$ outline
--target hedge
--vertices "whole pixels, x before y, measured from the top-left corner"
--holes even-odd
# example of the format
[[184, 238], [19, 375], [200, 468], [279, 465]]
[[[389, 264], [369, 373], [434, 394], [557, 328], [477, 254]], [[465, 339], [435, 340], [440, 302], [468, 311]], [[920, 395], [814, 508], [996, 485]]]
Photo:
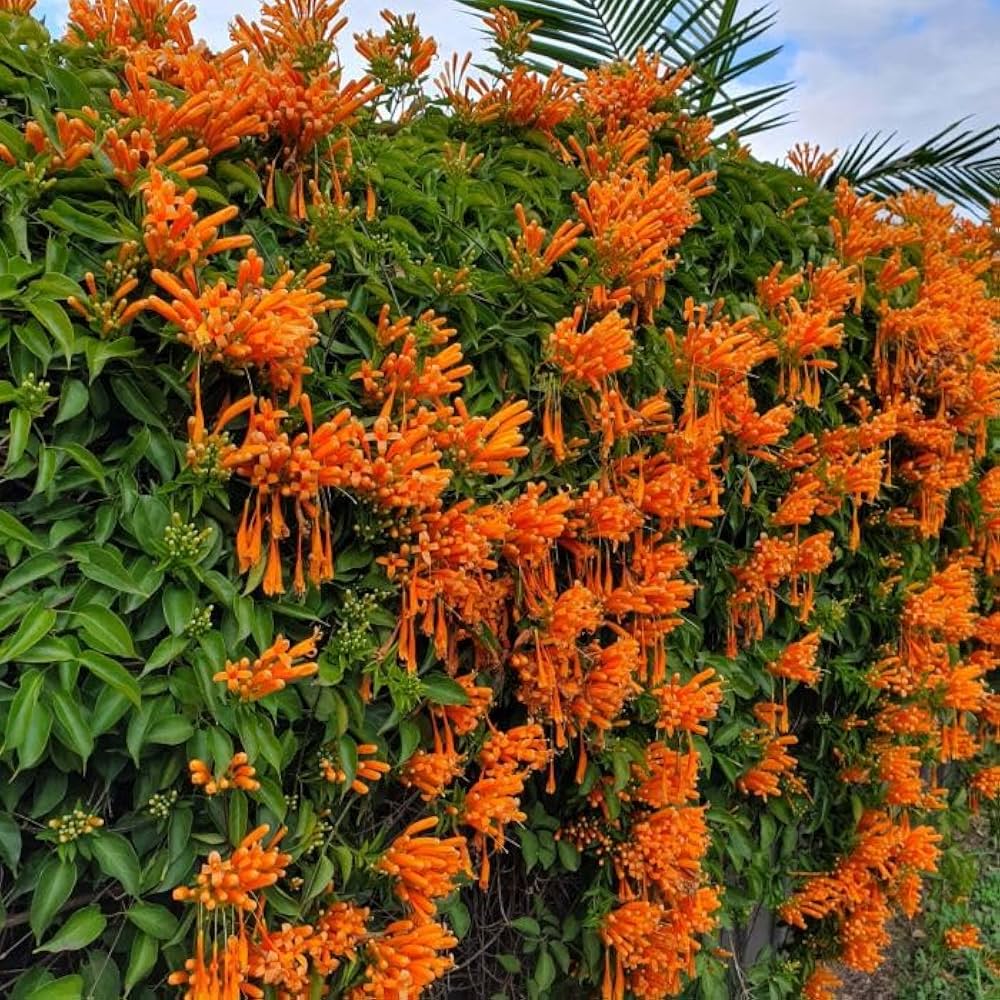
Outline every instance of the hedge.
[[586, 73], [538, 75], [522, 60], [531, 26], [498, 7], [487, 19], [496, 67], [487, 73], [453, 57], [431, 84], [436, 47], [409, 18], [386, 14], [386, 32], [356, 37], [368, 74], [348, 82], [336, 54], [344, 39], [339, 0], [277, 0], [232, 26], [232, 48], [214, 53], [192, 35], [193, 5], [172, 0], [72, 0], [66, 38], [53, 40], [25, 0], [0, 0], [0, 339], [3, 348], [0, 537], [0, 990], [15, 1000], [264, 997], [833, 997], [836, 962], [868, 972], [881, 963], [895, 914], [916, 915], [924, 888], [950, 901], [949, 947], [991, 954], [961, 908], [976, 865], [960, 844], [974, 809], [998, 816], [1000, 700], [988, 684], [1000, 656], [1000, 471], [995, 464], [1000, 413], [997, 232], [916, 191], [884, 200], [818, 186], [824, 158], [801, 146], [788, 169], [759, 161], [685, 106], [685, 72], [646, 56]]

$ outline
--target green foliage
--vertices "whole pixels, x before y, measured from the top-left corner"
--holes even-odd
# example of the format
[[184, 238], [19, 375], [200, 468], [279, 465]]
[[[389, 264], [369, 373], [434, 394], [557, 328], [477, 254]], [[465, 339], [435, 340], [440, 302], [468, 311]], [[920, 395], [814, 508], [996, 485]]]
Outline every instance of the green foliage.
[[[67, 177], [0, 167], [0, 459], [0, 856], [5, 927], [0, 936], [0, 993], [15, 1000], [109, 1000], [165, 996], [164, 978], [190, 955], [194, 915], [171, 901], [171, 889], [190, 882], [211, 851], [226, 852], [259, 824], [284, 827], [298, 893], [267, 889], [267, 905], [289, 923], [314, 919], [327, 884], [385, 916], [395, 903], [371, 867], [390, 838], [427, 808], [392, 779], [362, 797], [350, 794], [362, 744], [374, 744], [396, 772], [430, 737], [423, 708], [462, 704], [467, 696], [428, 650], [415, 677], [395, 661], [398, 586], [384, 571], [391, 524], [373, 510], [339, 495], [334, 503], [335, 582], [302, 598], [261, 596], [261, 568], [242, 578], [234, 545], [245, 488], [195, 475], [186, 463], [193, 359], [153, 312], [143, 313], [126, 333], [102, 331], [68, 306], [125, 242], [140, 239], [141, 202], [95, 158]], [[196, 188], [206, 203], [231, 203], [269, 265], [332, 263], [326, 294], [344, 296], [348, 308], [322, 317], [310, 388], [318, 423], [360, 396], [353, 373], [376, 353], [375, 324], [382, 305], [414, 317], [430, 307], [449, 317], [472, 368], [462, 393], [471, 414], [487, 414], [517, 396], [541, 413], [547, 380], [545, 339], [597, 280], [583, 254], [532, 284], [512, 280], [508, 260], [517, 203], [551, 229], [570, 216], [582, 175], [554, 154], [544, 136], [499, 126], [468, 126], [433, 106], [403, 126], [364, 122], [353, 137], [352, 199], [362, 205], [369, 183], [378, 195], [378, 214], [295, 219], [265, 200], [265, 172], [239, 147], [215, 159]], [[733, 782], [755, 758], [750, 703], [774, 692], [766, 666], [776, 641], [723, 658], [731, 564], [763, 531], [790, 478], [784, 469], [739, 461], [726, 471], [730, 507], [719, 526], [691, 530], [699, 593], [670, 646], [670, 668], [688, 675], [711, 665], [726, 682], [726, 698], [708, 739], [696, 738], [713, 838], [708, 870], [726, 889], [721, 921], [731, 944], [757, 909], [777, 906], [789, 888], [774, 872], [821, 871], [847, 846], [860, 801], [833, 774], [830, 753], [855, 747], [832, 719], [870, 707], [873, 695], [862, 679], [874, 647], [893, 636], [899, 607], [865, 600], [881, 579], [880, 559], [898, 551], [904, 584], [924, 575], [935, 553], [917, 543], [899, 553], [897, 535], [880, 526], [817, 592], [817, 614], [829, 652], [822, 692], [793, 694], [791, 712], [810, 718], [800, 754], [812, 801], [747, 803]], [[534, 781], [521, 804], [528, 816], [495, 866], [503, 897], [464, 890], [440, 907], [460, 941], [449, 994], [544, 998], [576, 995], [600, 982], [603, 957], [597, 926], [613, 899], [610, 871], [560, 836], [560, 826], [608, 778], [605, 804], [613, 820], [652, 719], [640, 701], [635, 715], [609, 735], [577, 785], [569, 761], [559, 760], [555, 793]], [[755, 281], [781, 259], [790, 268], [822, 263], [831, 250], [831, 194], [779, 167], [733, 157], [721, 146], [696, 167], [717, 170], [716, 193], [701, 205], [702, 221], [685, 237], [657, 324], [641, 327], [627, 387], [635, 399], [663, 387], [683, 397], [662, 328], [681, 322], [684, 300], [723, 301], [733, 316], [754, 310]], [[49, 40], [37, 23], [18, 19], [0, 38], [0, 138], [16, 155], [24, 121], [88, 103], [105, 114], [117, 66]], [[302, 639], [318, 626], [326, 633], [315, 682], [290, 686], [253, 706], [235, 702], [212, 677], [230, 660], [256, 656], [279, 635]], [[686, 51], [700, 70], [702, 108], [735, 107], [723, 90], [746, 66], [733, 53], [767, 24], [763, 14], [737, 19], [734, 4], [679, 4], [674, 16], [715, 26], [713, 35]], [[538, 447], [508, 478], [457, 480], [450, 500], [500, 501], [534, 480], [572, 487], [593, 478], [593, 448], [556, 470], [550, 454]], [[248, 753], [261, 788], [208, 799], [187, 781], [191, 758], [221, 772], [238, 749]], [[802, 971], [784, 953], [766, 952], [749, 982], [764, 996], [792, 996]], [[870, 318], [850, 315], [838, 376], [855, 382], [866, 373]], [[711, 1000], [731, 995], [726, 963], [705, 949], [688, 995]], [[793, 429], [806, 433], [846, 420], [849, 404], [834, 385], [819, 411], [799, 411]], [[242, 377], [218, 367], [201, 372], [207, 412], [246, 391]], [[503, 676], [493, 676], [497, 724], [517, 724], [525, 713]], [[464, 141], [484, 158], [474, 171], [463, 170], [444, 154]], [[792, 637], [796, 611], [782, 604], [770, 634]], [[357, 980], [358, 963], [345, 962], [331, 988], [335, 997]], [[660, 24], [652, 21], [611, 55], [630, 55]], [[344, 770], [346, 783], [323, 780], [320, 757]], [[828, 524], [845, 550], [850, 526], [838, 513]], [[760, 399], [775, 396], [774, 366], [761, 378]], [[757, 490], [746, 508], [737, 501], [746, 474]], [[467, 270], [471, 288], [458, 292], [446, 281]], [[656, 155], [681, 153], [661, 135]], [[229, 273], [225, 257], [207, 273]]]

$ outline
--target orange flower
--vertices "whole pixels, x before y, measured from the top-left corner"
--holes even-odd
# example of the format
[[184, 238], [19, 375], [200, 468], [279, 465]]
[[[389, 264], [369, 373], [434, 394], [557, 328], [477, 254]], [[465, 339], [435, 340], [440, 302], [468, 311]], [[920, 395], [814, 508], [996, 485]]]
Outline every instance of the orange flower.
[[0, 0], [0, 11], [4, 11], [16, 14], [21, 14], [26, 15], [30, 13], [36, 4], [36, 0]]
[[437, 52], [437, 44], [433, 38], [424, 38], [415, 23], [415, 15], [402, 16], [385, 9], [379, 14], [389, 27], [381, 36], [370, 30], [363, 35], [354, 35], [356, 51], [367, 61], [370, 77], [387, 89], [412, 87], [427, 72]]
[[277, 931], [268, 929], [262, 920], [258, 920], [259, 941], [252, 944], [248, 956], [247, 970], [250, 975], [269, 987], [278, 987], [285, 996], [301, 996], [308, 993], [310, 981], [308, 949], [312, 936], [312, 927], [308, 925], [292, 925], [284, 922]]
[[639, 782], [634, 794], [635, 799], [656, 809], [669, 805], [680, 806], [698, 798], [697, 786], [699, 759], [694, 749], [684, 753], [679, 753], [656, 741], [645, 748], [645, 763], [643, 767], [633, 764], [633, 774]]
[[255, 770], [248, 762], [248, 755], [244, 752], [237, 752], [230, 761], [221, 777], [216, 778], [204, 762], [195, 758], [189, 761], [190, 778], [193, 785], [202, 788], [206, 795], [211, 796], [224, 792], [233, 787], [250, 792], [258, 791], [261, 785], [255, 778]]
[[765, 741], [761, 760], [742, 775], [735, 783], [741, 792], [758, 796], [764, 799], [780, 796], [781, 790], [779, 781], [783, 778], [789, 783], [792, 790], [801, 790], [801, 783], [794, 776], [797, 760], [787, 752], [787, 748], [798, 744], [798, 739], [793, 734], [769, 736]]
[[308, 940], [307, 947], [315, 972], [324, 977], [328, 977], [339, 968], [341, 959], [347, 958], [353, 961], [357, 956], [357, 947], [367, 936], [367, 922], [369, 910], [347, 902], [337, 902], [324, 907], [315, 923], [313, 934]]
[[150, 48], [158, 48], [169, 43], [184, 52], [195, 44], [190, 26], [197, 15], [194, 6], [186, 0], [70, 0], [68, 22], [67, 41], [73, 44], [101, 41], [110, 48], [131, 51], [139, 39]]
[[555, 232], [547, 247], [543, 248], [547, 231], [533, 220], [529, 223], [521, 203], [514, 205], [514, 213], [521, 230], [516, 242], [508, 240], [509, 251], [512, 259], [511, 272], [517, 281], [531, 282], [547, 274], [561, 258], [573, 251], [584, 228], [583, 223], [573, 224], [568, 220], [563, 222]]
[[662, 65], [659, 54], [649, 55], [641, 49], [627, 61], [613, 63], [587, 71], [581, 97], [586, 113], [597, 121], [604, 130], [611, 131], [632, 127], [651, 133], [657, 132], [671, 117], [669, 103], [691, 74], [690, 68], [676, 69]]
[[87, 119], [77, 117], [69, 118], [62, 110], [56, 114], [54, 120], [57, 142], [53, 142], [39, 124], [32, 120], [25, 125], [24, 136], [26, 143], [39, 156], [47, 156], [46, 169], [50, 171], [72, 171], [92, 153], [95, 136], [96, 113], [92, 108], [86, 107], [81, 110]]
[[667, 255], [698, 218], [694, 205], [695, 199], [711, 192], [711, 175], [705, 174], [692, 178], [688, 170], [674, 171], [668, 155], [661, 161], [655, 179], [649, 180], [644, 161], [639, 161], [626, 172], [613, 172], [605, 179], [591, 181], [585, 196], [573, 195], [578, 213], [593, 238], [597, 264], [602, 282], [610, 287], [627, 289], [634, 301], [643, 306], [647, 314], [662, 301], [665, 275], [674, 265]]
[[186, 960], [184, 969], [170, 973], [167, 980], [170, 986], [186, 987], [183, 1000], [204, 1000], [209, 997], [236, 998], [254, 988], [247, 983], [246, 974], [249, 958], [248, 944], [245, 934], [230, 935], [220, 950], [218, 939], [212, 941], [210, 956], [206, 956], [204, 931], [198, 930], [195, 955]]
[[484, 889], [489, 882], [489, 865], [486, 839], [491, 839], [497, 848], [503, 845], [506, 825], [512, 822], [522, 822], [527, 816], [518, 808], [525, 781], [530, 772], [544, 768], [551, 756], [541, 727], [534, 723], [505, 731], [492, 731], [479, 753], [481, 776], [467, 792], [461, 821], [473, 829], [482, 860], [479, 884]]
[[579, 306], [572, 316], [557, 323], [549, 340], [548, 347], [553, 363], [561, 370], [564, 382], [576, 382], [597, 390], [612, 374], [627, 369], [632, 363], [633, 338], [628, 322], [616, 312], [612, 312], [585, 331], [580, 330], [584, 310]]
[[258, 906], [254, 893], [273, 884], [285, 874], [285, 869], [292, 857], [277, 850], [277, 845], [286, 831], [280, 830], [265, 848], [263, 841], [269, 831], [268, 825], [262, 825], [247, 835], [229, 857], [224, 860], [217, 851], [211, 852], [202, 867], [193, 887], [179, 887], [173, 890], [173, 899], [183, 902], [194, 902], [210, 911], [219, 906], [230, 906], [253, 912]]
[[653, 693], [659, 704], [660, 711], [658, 724], [670, 737], [677, 731], [700, 735], [708, 734], [705, 723], [715, 717], [722, 699], [722, 682], [715, 679], [715, 671], [709, 668], [700, 672], [681, 685], [680, 674], [675, 673], [668, 683], [656, 688]]
[[306, 353], [318, 339], [317, 317], [326, 311], [346, 305], [342, 300], [327, 299], [320, 290], [330, 265], [320, 265], [301, 277], [289, 270], [268, 284], [264, 277], [264, 260], [251, 249], [239, 266], [235, 284], [231, 288], [223, 279], [199, 294], [179, 282], [173, 275], [158, 269], [152, 271], [153, 280], [173, 299], [169, 303], [155, 295], [148, 299], [148, 306], [177, 328], [179, 339], [208, 361], [223, 363], [235, 369], [257, 367], [274, 389], [291, 392], [291, 402], [295, 403], [301, 393], [302, 377], [311, 370], [305, 364]]
[[455, 888], [454, 881], [461, 873], [471, 877], [472, 871], [465, 839], [459, 836], [444, 839], [418, 835], [437, 827], [437, 817], [431, 816], [410, 825], [390, 846], [379, 861], [375, 868], [395, 879], [395, 894], [412, 912], [412, 918], [417, 924], [432, 920], [435, 912], [435, 900], [447, 897]]
[[[377, 744], [357, 744], [357, 763], [354, 776], [349, 786], [357, 795], [367, 795], [370, 790], [369, 783], [377, 782], [392, 769], [388, 762], [372, 759], [379, 751]], [[326, 781], [336, 784], [344, 784], [347, 780], [347, 773], [344, 769], [343, 760], [338, 764], [328, 756], [321, 755], [319, 761], [320, 773]]]
[[452, 751], [429, 751], [417, 750], [407, 761], [403, 768], [400, 780], [404, 786], [417, 788], [421, 793], [421, 798], [427, 803], [440, 797], [462, 771], [463, 756]]
[[383, 933], [370, 939], [367, 944], [368, 962], [365, 969], [365, 981], [349, 993], [350, 1000], [364, 1000], [369, 997], [378, 1000], [395, 1000], [408, 996], [417, 997], [422, 990], [444, 975], [454, 964], [453, 956], [444, 953], [455, 947], [457, 940], [443, 925], [433, 922], [417, 923], [411, 920], [401, 920], [390, 923]]
[[952, 950], [966, 949], [979, 950], [983, 948], [978, 927], [972, 924], [964, 924], [948, 928], [944, 933], [944, 940], [946, 947]]
[[153, 266], [183, 271], [199, 264], [211, 255], [251, 246], [252, 236], [242, 235], [219, 238], [219, 228], [237, 216], [238, 209], [231, 205], [200, 220], [193, 206], [199, 195], [193, 187], [181, 193], [174, 182], [166, 178], [158, 168], [152, 167], [148, 179], [141, 186], [146, 206], [146, 215], [144, 221], [144, 245]]
[[819, 670], [816, 663], [821, 635], [820, 631], [814, 631], [803, 638], [788, 645], [782, 653], [778, 660], [768, 665], [768, 671], [774, 676], [797, 681], [809, 685], [815, 685], [819, 678]]
[[836, 1000], [836, 992], [843, 984], [842, 980], [830, 970], [824, 966], [820, 965], [815, 968], [804, 983], [802, 996], [803, 1000]]
[[290, 682], [315, 674], [318, 669], [317, 662], [308, 658], [316, 656], [316, 644], [321, 635], [318, 631], [310, 637], [294, 645], [282, 636], [278, 637], [273, 644], [252, 662], [246, 656], [237, 662], [227, 661], [226, 668], [213, 676], [213, 681], [226, 683], [230, 692], [238, 694], [241, 701], [256, 701], [276, 691], [280, 691]]
[[834, 164], [837, 150], [824, 153], [819, 146], [807, 142], [796, 144], [787, 154], [787, 160], [794, 170], [818, 184], [821, 183]]

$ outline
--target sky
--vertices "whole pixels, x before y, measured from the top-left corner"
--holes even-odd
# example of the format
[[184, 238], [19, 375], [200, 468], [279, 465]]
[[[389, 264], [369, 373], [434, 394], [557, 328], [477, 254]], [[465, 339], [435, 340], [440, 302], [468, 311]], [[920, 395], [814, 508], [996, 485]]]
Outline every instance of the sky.
[[[796, 86], [784, 108], [793, 120], [790, 124], [753, 138], [753, 153], [762, 158], [781, 160], [789, 147], [800, 140], [818, 143], [824, 150], [843, 149], [871, 131], [897, 132], [901, 141], [920, 142], [958, 118], [973, 114], [970, 127], [985, 127], [1000, 120], [1000, 0], [771, 0], [778, 21], [767, 42], [784, 45], [784, 52], [755, 75], [754, 84], [791, 80]], [[436, 37], [441, 54], [483, 50], [478, 18], [451, 0], [391, 0], [392, 8], [402, 13], [414, 12], [424, 33]], [[201, 0], [196, 32], [213, 44], [225, 43], [228, 20], [236, 13], [250, 14], [257, 10], [256, 0]], [[386, 0], [346, 0], [345, 12], [351, 20], [345, 35], [381, 25], [378, 13]], [[40, 0], [35, 14], [46, 16], [50, 25], [59, 30], [65, 16], [66, 0]], [[358, 66], [352, 53], [343, 53], [349, 70]], [[748, 11], [767, 0], [743, 0]]]

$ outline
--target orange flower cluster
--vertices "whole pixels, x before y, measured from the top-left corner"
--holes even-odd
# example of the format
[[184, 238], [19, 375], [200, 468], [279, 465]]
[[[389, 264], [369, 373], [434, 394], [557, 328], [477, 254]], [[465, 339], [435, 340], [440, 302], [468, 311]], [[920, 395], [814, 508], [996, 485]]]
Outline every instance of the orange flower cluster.
[[365, 971], [365, 981], [348, 994], [349, 1000], [396, 1000], [403, 997], [418, 996], [422, 990], [444, 975], [454, 964], [453, 956], [445, 954], [457, 944], [457, 939], [443, 925], [433, 922], [416, 922], [412, 920], [399, 920], [390, 924], [383, 933], [370, 939], [367, 946], [368, 960]]
[[511, 274], [518, 281], [531, 282], [549, 273], [558, 261], [573, 251], [584, 228], [582, 223], [574, 224], [567, 219], [556, 229], [546, 247], [547, 230], [534, 220], [529, 223], [522, 205], [518, 203], [514, 207], [515, 217], [521, 230], [515, 242], [507, 240], [511, 259]]
[[[709, 833], [698, 798], [696, 737], [707, 736], [724, 698], [715, 670], [668, 670], [667, 640], [696, 594], [687, 566], [698, 537], [728, 512], [768, 507], [768, 531], [733, 559], [726, 654], [764, 638], [782, 603], [797, 609], [803, 632], [767, 667], [773, 677], [816, 686], [821, 632], [834, 633], [839, 606], [814, 591], [839, 549], [860, 547], [865, 505], [886, 530], [938, 537], [957, 492], [973, 484], [990, 422], [1000, 416], [1000, 340], [986, 233], [925, 196], [904, 195], [880, 204], [841, 185], [834, 198], [833, 257], [789, 273], [780, 262], [757, 283], [755, 315], [688, 299], [677, 317], [658, 316], [677, 251], [713, 181], [653, 153], [651, 135], [696, 156], [712, 123], [683, 116], [678, 98], [688, 74], [640, 51], [631, 63], [592, 70], [578, 83], [559, 70], [543, 78], [522, 63], [533, 28], [502, 7], [486, 18], [506, 69], [490, 82], [463, 79], [470, 62], [453, 59], [440, 84], [459, 121], [541, 131], [581, 186], [554, 229], [514, 207], [508, 265], [525, 298], [556, 268], [580, 287], [545, 345], [554, 370], [542, 390], [483, 413], [479, 379], [446, 317], [429, 310], [405, 317], [384, 306], [373, 326], [372, 351], [353, 376], [362, 404], [315, 418], [306, 386], [325, 313], [344, 304], [326, 297], [328, 265], [270, 275], [228, 206], [201, 215], [193, 183], [223, 154], [260, 164], [264, 203], [292, 229], [352, 224], [353, 123], [386, 91], [388, 115], [404, 119], [416, 109], [436, 47], [409, 19], [386, 13], [387, 31], [357, 38], [369, 74], [345, 83], [337, 50], [344, 0], [272, 0], [256, 24], [237, 19], [231, 49], [215, 55], [191, 36], [194, 8], [181, 0], [72, 0], [68, 41], [97, 46], [125, 66], [103, 121], [87, 108], [55, 116], [53, 134], [32, 121], [4, 164], [30, 157], [50, 173], [97, 161], [136, 195], [142, 235], [72, 307], [106, 337], [148, 309], [194, 354], [188, 464], [201, 478], [245, 488], [236, 545], [238, 564], [270, 597], [285, 592], [285, 544], [296, 546], [291, 588], [300, 594], [333, 578], [337, 490], [392, 538], [379, 563], [400, 593], [398, 630], [386, 645], [415, 673], [426, 651], [442, 662], [468, 695], [468, 704], [430, 707], [435, 746], [412, 754], [401, 780], [431, 802], [463, 776], [467, 754], [455, 742], [483, 726], [494, 690], [476, 682], [489, 671], [513, 671], [529, 723], [488, 735], [478, 755], [479, 777], [453, 800], [482, 857], [481, 884], [510, 823], [522, 822], [526, 781], [547, 766], [587, 783], [579, 829], [595, 833], [619, 898], [600, 926], [607, 953], [606, 997], [661, 997], [679, 992], [720, 901], [703, 871]], [[870, 719], [845, 721], [836, 731], [854, 734], [842, 776], [871, 782], [889, 810], [862, 818], [855, 849], [827, 875], [812, 877], [784, 908], [791, 923], [834, 916], [848, 965], [874, 967], [892, 908], [915, 912], [922, 874], [935, 868], [937, 837], [907, 812], [940, 807], [944, 794], [922, 776], [924, 761], [970, 761], [1000, 726], [1000, 706], [985, 684], [1000, 652], [1000, 616], [978, 616], [977, 572], [1000, 568], [1000, 475], [985, 474], [962, 517], [971, 548], [903, 595], [901, 635], [869, 673], [882, 698]], [[449, 969], [455, 938], [433, 919], [435, 905], [470, 868], [464, 839], [426, 836], [434, 820], [411, 824], [379, 861], [409, 913], [369, 938], [365, 911], [337, 902], [313, 923], [268, 927], [261, 912], [249, 937], [238, 915], [172, 979], [193, 996], [274, 993], [298, 999], [365, 943], [366, 973], [352, 998], [414, 996]], [[178, 899], [248, 915], [289, 862], [257, 829], [226, 859], [215, 853]], [[806, 788], [795, 774], [787, 697], [758, 703], [738, 789], [763, 798]], [[281, 637], [255, 660], [230, 661], [213, 678], [244, 701], [255, 701], [317, 672], [315, 636], [294, 645]], [[872, 382], [832, 384], [850, 308], [879, 318]], [[634, 698], [658, 737], [613, 778], [601, 772]], [[625, 373], [648, 348], [684, 399], [676, 407], [664, 386], [630, 399]], [[220, 778], [192, 760], [191, 779], [208, 793], [257, 785], [245, 755], [236, 755]], [[364, 743], [350, 787], [361, 796], [391, 769]], [[484, 156], [465, 145], [442, 156], [448, 178], [469, 177]], [[550, 492], [524, 474], [544, 475], [552, 460], [572, 466], [574, 487]], [[829, 402], [845, 417], [834, 429], [789, 438], [798, 416], [815, 428]], [[803, 146], [789, 160], [809, 177], [827, 172], [827, 158]], [[465, 266], [430, 282], [443, 299], [470, 285]], [[997, 768], [984, 767], [970, 783], [978, 799], [997, 798]], [[347, 785], [345, 762], [324, 750], [318, 767], [325, 781]], [[789, 481], [783, 496], [756, 489], [757, 462]], [[820, 966], [805, 985], [805, 996], [827, 996], [835, 979]], [[252, 388], [236, 401], [216, 383], [236, 373]], [[149, 264], [158, 294], [130, 303]], [[214, 425], [205, 423], [201, 378], [207, 398], [222, 399]], [[376, 169], [365, 197], [368, 221], [377, 217]], [[527, 436], [540, 398], [538, 449]], [[30, 10], [29, 0], [0, 0], [2, 10]], [[782, 400], [764, 402], [773, 377]], [[242, 251], [227, 277], [227, 252]]]
[[626, 320], [616, 312], [611, 312], [585, 331], [579, 330], [583, 316], [583, 309], [578, 307], [573, 316], [557, 323], [549, 341], [549, 350], [554, 364], [561, 372], [565, 382], [575, 382], [598, 390], [612, 374], [628, 368], [632, 362], [632, 333]]
[[816, 664], [821, 636], [820, 631], [813, 631], [802, 639], [788, 645], [777, 660], [768, 665], [769, 672], [775, 676], [815, 686], [819, 678], [819, 669]]
[[607, 1000], [623, 1000], [627, 989], [640, 1000], [657, 1000], [680, 993], [683, 986], [682, 974], [695, 975], [695, 957], [700, 949], [696, 936], [711, 931], [717, 924], [713, 914], [721, 905], [717, 890], [704, 886], [685, 897], [675, 907], [642, 900], [630, 900], [608, 913], [601, 927], [601, 936], [606, 948], [605, 971], [602, 996]]
[[508, 730], [491, 732], [479, 753], [480, 777], [467, 791], [461, 821], [474, 830], [474, 841], [481, 855], [480, 885], [485, 888], [489, 879], [489, 857], [487, 839], [498, 849], [502, 849], [505, 841], [505, 826], [510, 823], [523, 822], [526, 816], [519, 808], [519, 799], [524, 789], [525, 781], [532, 771], [543, 769], [551, 756], [542, 729], [537, 724], [529, 724]]
[[743, 794], [752, 794], [764, 799], [781, 795], [781, 779], [785, 780], [792, 791], [802, 791], [804, 787], [800, 779], [793, 776], [797, 761], [787, 750], [798, 743], [798, 738], [793, 735], [769, 735], [764, 738], [762, 756], [759, 762], [746, 771], [735, 783]]
[[290, 682], [315, 674], [318, 669], [317, 663], [310, 658], [316, 656], [316, 646], [319, 636], [318, 632], [294, 645], [281, 635], [252, 662], [247, 656], [237, 661], [227, 661], [225, 669], [216, 673], [212, 679], [217, 682], [224, 682], [230, 692], [238, 695], [241, 701], [255, 701], [282, 689]]
[[436, 817], [431, 816], [412, 824], [393, 842], [377, 864], [377, 869], [395, 879], [395, 894], [410, 911], [412, 920], [418, 924], [431, 921], [435, 915], [436, 900], [446, 898], [455, 889], [455, 879], [462, 874], [473, 876], [465, 838], [460, 836], [443, 839], [436, 837], [419, 835], [435, 828], [438, 822]]
[[975, 950], [980, 950], [983, 946], [981, 941], [979, 928], [972, 924], [965, 924], [946, 929], [944, 933], [944, 940], [946, 947], [952, 950], [966, 949]]
[[194, 902], [208, 910], [221, 906], [229, 906], [251, 912], [257, 907], [255, 893], [277, 882], [284, 872], [292, 857], [276, 849], [285, 831], [279, 831], [265, 848], [263, 841], [270, 829], [263, 824], [247, 835], [229, 857], [224, 859], [215, 851], [211, 852], [206, 863], [202, 867], [193, 887], [178, 887], [173, 892], [173, 899], [184, 902]]
[[[379, 750], [377, 744], [363, 743], [356, 746], [357, 760], [354, 776], [350, 783], [350, 789], [359, 795], [367, 795], [370, 790], [370, 784], [377, 782], [392, 769], [386, 761], [374, 759]], [[333, 784], [346, 784], [348, 777], [342, 761], [336, 761], [325, 755], [320, 755], [319, 766], [320, 772], [324, 780]]]
[[614, 171], [605, 179], [591, 181], [585, 195], [574, 195], [577, 212], [594, 242], [597, 272], [607, 301], [617, 303], [634, 302], [638, 311], [647, 316], [663, 301], [666, 274], [674, 267], [669, 253], [698, 218], [695, 206], [696, 199], [712, 193], [711, 174], [692, 177], [689, 170], [674, 170], [669, 156], [661, 160], [655, 177], [650, 178], [646, 160], [638, 160], [626, 170]]
[[885, 925], [892, 915], [889, 903], [894, 902], [911, 918], [919, 907], [920, 875], [936, 871], [941, 836], [925, 825], [912, 826], [907, 816], [897, 821], [888, 813], [872, 811], [864, 816], [858, 826], [856, 846], [850, 854], [840, 860], [831, 874], [814, 876], [781, 907], [782, 920], [804, 929], [807, 919], [820, 920], [832, 915], [839, 919], [843, 962], [851, 968], [871, 972], [881, 963], [883, 950], [890, 939]]
[[238, 752], [232, 758], [221, 776], [216, 777], [205, 762], [198, 759], [191, 759], [188, 765], [192, 784], [202, 789], [206, 795], [211, 796], [222, 793], [234, 787], [251, 793], [260, 789], [260, 783], [255, 777], [256, 772], [254, 767], [250, 765], [248, 755], [244, 752]]
[[843, 984], [841, 978], [827, 968], [821, 965], [816, 967], [809, 976], [804, 985], [802, 994], [803, 1000], [836, 1000], [837, 996], [836, 992]]
[[[234, 369], [255, 368], [273, 390], [289, 393], [293, 406], [301, 395], [302, 379], [311, 370], [304, 364], [308, 350], [318, 341], [317, 317], [330, 309], [344, 307], [345, 301], [326, 299], [321, 290], [330, 265], [320, 265], [301, 278], [289, 270], [270, 283], [264, 277], [264, 260], [252, 249], [239, 266], [235, 284], [231, 287], [223, 279], [199, 293], [191, 281], [181, 282], [172, 274], [155, 268], [152, 274], [153, 280], [172, 300], [168, 302], [155, 295], [146, 300], [149, 306], [176, 328], [178, 339], [207, 361], [223, 364]], [[193, 226], [193, 236], [200, 241], [205, 231]], [[218, 242], [203, 249], [201, 253], [218, 251]], [[246, 244], [227, 240], [223, 248]], [[156, 237], [147, 231], [147, 248]]]

